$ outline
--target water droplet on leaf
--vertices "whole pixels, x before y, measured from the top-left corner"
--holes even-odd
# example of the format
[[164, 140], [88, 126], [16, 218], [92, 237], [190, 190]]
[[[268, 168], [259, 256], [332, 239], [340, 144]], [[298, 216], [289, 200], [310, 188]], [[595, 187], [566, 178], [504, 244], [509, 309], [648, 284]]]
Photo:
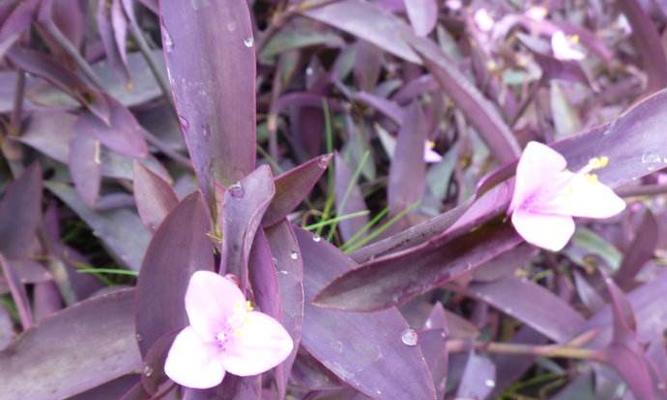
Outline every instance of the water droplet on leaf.
[[253, 47], [254, 43], [254, 39], [251, 35], [250, 37], [246, 38], [243, 42], [245, 46], [245, 47], [249, 48]]
[[143, 373], [146, 377], [150, 377], [153, 373], [153, 368], [151, 366], [147, 365], [144, 368]]
[[491, 388], [495, 387], [496, 384], [494, 380], [492, 379], [486, 379], [485, 381], [485, 385], [490, 388]]
[[292, 250], [290, 254], [290, 258], [293, 260], [297, 260], [299, 257], [299, 255], [297, 251], [293, 250]]
[[321, 240], [321, 236], [317, 235], [314, 235], [313, 237], [313, 241], [316, 242], [320, 242]]
[[179, 122], [183, 130], [183, 131], [187, 131], [189, 128], [189, 122], [184, 116], [180, 115], [178, 115]]
[[401, 340], [405, 345], [410, 346], [416, 346], [418, 343], [418, 335], [416, 331], [413, 329], [409, 328], [404, 331], [403, 332], [401, 336]]
[[232, 197], [238, 198], [242, 198], [245, 194], [244, 189], [240, 182], [237, 182], [229, 187], [228, 190], [230, 193]]
[[174, 46], [174, 42], [171, 36], [164, 26], [163, 25], [162, 33], [164, 46], [167, 52], [171, 52], [173, 50]]

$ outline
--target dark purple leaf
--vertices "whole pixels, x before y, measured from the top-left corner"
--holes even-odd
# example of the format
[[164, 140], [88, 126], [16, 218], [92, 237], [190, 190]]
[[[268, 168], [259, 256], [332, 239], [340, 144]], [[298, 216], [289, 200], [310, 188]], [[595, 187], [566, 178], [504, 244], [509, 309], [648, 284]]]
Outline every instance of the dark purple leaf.
[[68, 162], [74, 186], [84, 202], [87, 206], [93, 208], [98, 198], [101, 184], [101, 145], [100, 141], [85, 130], [78, 129], [74, 132], [70, 143], [69, 158]]
[[301, 230], [296, 230], [301, 250], [304, 263], [304, 288], [306, 292], [303, 345], [308, 352], [346, 383], [365, 394], [377, 399], [436, 399], [432, 380], [419, 347], [402, 343], [402, 337], [409, 328], [397, 310], [391, 309], [370, 314], [357, 314], [319, 308], [311, 304], [313, 297], [329, 280], [348, 269], [357, 265], [337, 249], [324, 241], [316, 241], [311, 234]]
[[355, 100], [375, 109], [393, 121], [397, 126], [401, 126], [403, 122], [405, 112], [399, 105], [388, 99], [366, 92], [359, 92], [354, 95]]
[[[37, 9], [40, 4], [40, 0], [29, 0], [18, 3], [4, 21], [0, 21], [2, 25], [0, 29], [0, 59], [2, 59], [6, 53], [18, 40], [21, 34], [27, 30], [31, 25], [36, 15]], [[7, 4], [12, 3], [8, 1]]]
[[123, 395], [129, 391], [132, 387], [138, 383], [139, 377], [135, 374], [130, 375], [126, 375], [79, 394], [68, 399], [69, 400], [115, 399], [123, 399]]
[[74, 131], [80, 134], [94, 135], [102, 144], [119, 153], [131, 157], [145, 158], [148, 153], [147, 143], [144, 138], [145, 134], [144, 130], [129, 110], [124, 106], [113, 99], [109, 98], [107, 100], [111, 108], [111, 111], [109, 123], [105, 123], [94, 116], [90, 114], [85, 114], [80, 117], [74, 127]]
[[[512, 277], [508, 277], [499, 281], [487, 283], [476, 283], [469, 286], [467, 292], [484, 302], [521, 321], [552, 340], [563, 343], [577, 335], [580, 331], [585, 321], [583, 317], [567, 303], [557, 296], [546, 289], [532, 282]], [[550, 310], [546, 314], [545, 310]]]
[[0, 201], [0, 251], [6, 258], [21, 258], [29, 255], [30, 250], [34, 248], [36, 232], [41, 220], [42, 182], [42, 171], [40, 165], [36, 163], [25, 170], [21, 176], [6, 187], [4, 195]]
[[77, 0], [60, 0], [54, 2], [51, 10], [52, 14], [51, 18], [60, 31], [70, 40], [75, 47], [80, 48], [84, 37], [85, 25], [85, 15], [81, 3]]
[[[266, 232], [277, 273], [279, 293], [282, 310], [280, 321], [290, 334], [295, 345], [293, 353], [288, 359], [276, 368], [275, 372], [279, 395], [284, 395], [292, 366], [297, 353], [302, 336], [304, 309], [303, 263], [302, 258], [298, 257], [298, 250], [299, 246], [293, 230], [288, 222], [284, 220], [282, 222], [271, 227]], [[292, 256], [296, 250], [296, 259]]]
[[255, 124], [255, 56], [252, 26], [247, 3], [242, 1], [213, 0], [204, 2], [165, 2], [161, 3], [162, 35], [167, 65], [182, 128], [201, 187], [210, 205], [214, 205], [213, 196], [213, 185], [215, 181], [228, 186], [239, 180], [252, 171], [255, 164], [256, 129]]
[[124, 208], [97, 212], [85, 205], [70, 186], [55, 182], [48, 182], [44, 185], [61, 200], [65, 203], [85, 221], [93, 231], [94, 235], [100, 238], [110, 252], [125, 265], [134, 270], [139, 270], [150, 239], [150, 234], [134, 212]]
[[269, 167], [264, 165], [259, 167], [249, 175], [227, 188], [222, 196], [222, 204], [217, 208], [220, 209], [219, 224], [222, 229], [222, 243], [220, 263], [220, 274], [234, 274], [240, 278], [241, 287], [244, 291], [248, 286], [248, 260], [255, 235], [265, 213], [275, 193], [275, 188], [271, 171]]
[[140, 369], [141, 361], [135, 338], [133, 316], [135, 290], [125, 289], [96, 297], [66, 309], [47, 319], [38, 326], [26, 332], [0, 354], [0, 368], [3, 372], [4, 384], [0, 386], [0, 399], [13, 399], [50, 400], [56, 398], [66, 398], [96, 387], [104, 383]]
[[12, 341], [15, 335], [14, 331], [13, 322], [9, 314], [4, 306], [0, 306], [0, 351], [4, 350]]
[[35, 321], [39, 322], [62, 309], [64, 305], [57, 287], [54, 282], [43, 282], [35, 285], [33, 289], [33, 313]]
[[276, 177], [274, 181], [275, 187], [275, 193], [274, 197], [265, 213], [262, 223], [265, 226], [270, 226], [279, 222], [297, 207], [308, 195], [320, 178], [328, 166], [332, 156], [330, 155], [319, 156], [308, 161]]
[[636, 236], [626, 252], [619, 270], [613, 278], [621, 288], [630, 288], [637, 274], [642, 268], [646, 262], [653, 258], [654, 253], [658, 244], [658, 223], [650, 210], [646, 210], [640, 223], [636, 231]]
[[424, 192], [426, 173], [426, 164], [424, 160], [424, 146], [428, 133], [424, 114], [421, 107], [417, 102], [413, 102], [406, 110], [403, 123], [399, 133], [394, 156], [392, 160], [388, 179], [387, 192], [388, 207], [394, 215], [408, 208], [421, 200]]
[[315, 298], [317, 305], [339, 309], [361, 311], [370, 311], [382, 309], [404, 303], [416, 296], [427, 292], [463, 275], [518, 245], [522, 240], [516, 234], [511, 226], [504, 224], [490, 227], [480, 228], [471, 232], [469, 227], [465, 226], [455, 231], [451, 239], [437, 246], [427, 244], [417, 252], [411, 249], [394, 253], [366, 263], [354, 270], [345, 273], [326, 286]]
[[[335, 155], [335, 176], [334, 178], [336, 202], [336, 212], [338, 216], [342, 216], [358, 212], [368, 211], [361, 191], [358, 186], [358, 182], [352, 182], [353, 172], [342, 157], [337, 152]], [[343, 220], [338, 223], [341, 236], [344, 241], [348, 241], [353, 235], [366, 226], [369, 220], [368, 215], [363, 215], [359, 217]]]
[[211, 240], [208, 235], [211, 230], [210, 218], [200, 193], [196, 192], [188, 196], [168, 215], [155, 233], [146, 252], [146, 254], [137, 283], [137, 306], [136, 325], [137, 339], [142, 355], [146, 354], [159, 338], [166, 334], [177, 332], [187, 324], [184, 302], [185, 292], [191, 275], [197, 270], [205, 269], [213, 270], [213, 248]]
[[57, 62], [56, 60], [46, 54], [31, 50], [15, 47], [8, 53], [8, 57], [12, 62], [22, 69], [46, 80], [58, 88], [66, 92], [87, 108], [96, 116], [106, 123], [110, 123], [111, 113], [111, 107], [107, 97], [97, 90], [90, 87], [81, 77]]
[[144, 224], [151, 232], [155, 232], [166, 216], [175, 208], [178, 203], [178, 199], [172, 188], [167, 182], [144, 166], [140, 163], [135, 161], [134, 166], [134, 173], [133, 190], [138, 212]]
[[382, 70], [384, 60], [382, 51], [376, 46], [364, 40], [359, 40], [354, 47], [354, 73], [355, 79], [359, 86], [362, 92], [369, 92], [374, 89], [380, 77]]

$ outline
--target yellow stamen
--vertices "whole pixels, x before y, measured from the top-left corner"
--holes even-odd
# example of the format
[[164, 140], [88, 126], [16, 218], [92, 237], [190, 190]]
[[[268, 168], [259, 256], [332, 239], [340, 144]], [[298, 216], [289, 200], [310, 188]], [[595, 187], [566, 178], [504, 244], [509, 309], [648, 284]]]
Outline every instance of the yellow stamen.
[[592, 184], [596, 184], [599, 182], [598, 177], [596, 174], [586, 174], [584, 175], [587, 181]]
[[580, 38], [579, 35], [574, 34], [576, 35], [571, 35], [567, 38], [569, 39], [571, 43], [576, 44], [578, 44], [580, 42]]
[[251, 302], [250, 301], [246, 301], [246, 311], [248, 311], [249, 312], [254, 310], [254, 308]]
[[599, 157], [595, 157], [590, 160], [589, 161], [588, 166], [587, 164], [588, 169], [593, 170], [600, 169], [606, 167], [609, 163], [609, 158], [605, 156], [601, 156]]

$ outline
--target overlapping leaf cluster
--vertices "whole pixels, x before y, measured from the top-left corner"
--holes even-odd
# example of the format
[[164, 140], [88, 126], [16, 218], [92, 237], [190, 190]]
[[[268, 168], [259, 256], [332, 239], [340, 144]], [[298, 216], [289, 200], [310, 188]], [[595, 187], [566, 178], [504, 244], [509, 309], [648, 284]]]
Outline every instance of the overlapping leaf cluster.
[[[6, 0], [0, 4], [0, 185], [0, 399], [273, 399], [634, 398], [639, 400], [667, 398], [665, 228], [665, 168], [667, 164], [667, 61], [663, 44], [667, 26], [667, 9], [658, 2], [555, 2], [396, 0], [99, 0]], [[260, 310], [281, 321], [296, 345], [286, 362], [259, 376], [241, 378], [228, 375], [219, 387], [208, 390], [183, 389], [167, 379], [162, 368], [174, 335], [188, 323], [183, 301], [189, 278], [197, 269], [236, 275], [243, 292]], [[573, 171], [597, 156], [608, 157], [610, 163], [597, 177], [625, 198], [629, 206], [621, 216], [602, 222], [580, 221], [572, 242], [560, 253], [541, 251], [523, 242], [506, 218], [517, 156], [530, 139], [547, 143], [564, 155]], [[564, 60], [552, 46], [551, 36], [563, 34], [585, 58]]]

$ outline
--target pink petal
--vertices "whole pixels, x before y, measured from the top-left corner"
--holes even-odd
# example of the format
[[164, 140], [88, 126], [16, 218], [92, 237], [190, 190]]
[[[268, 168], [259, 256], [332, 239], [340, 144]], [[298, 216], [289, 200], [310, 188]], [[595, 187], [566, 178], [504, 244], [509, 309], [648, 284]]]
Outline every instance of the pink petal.
[[225, 369], [232, 374], [240, 376], [248, 376], [260, 374], [278, 365], [286, 359], [292, 351], [293, 347], [292, 338], [279, 322], [264, 313], [254, 311], [247, 314], [243, 325], [228, 344], [221, 357], [221, 361]]
[[532, 141], [528, 143], [521, 156], [517, 166], [514, 191], [509, 210], [511, 212], [518, 208], [525, 202], [532, 197], [536, 196], [541, 192], [546, 192], [554, 182], [559, 175], [563, 173], [568, 163], [561, 154], [547, 146], [538, 142]]
[[245, 310], [245, 297], [239, 288], [230, 280], [218, 274], [208, 271], [196, 271], [191, 278], [185, 296], [185, 305], [190, 324], [203, 339], [213, 340], [217, 334], [224, 330], [228, 325], [228, 321], [235, 313]]
[[222, 382], [225, 372], [219, 360], [217, 348], [212, 344], [205, 343], [192, 327], [186, 327], [177, 335], [169, 351], [165, 364], [165, 373], [171, 380], [181, 385], [192, 388], [202, 389], [214, 387], [218, 385]]
[[620, 213], [625, 209], [626, 205], [624, 200], [614, 193], [612, 189], [601, 183], [594, 176], [578, 175], [573, 175], [569, 184], [555, 197], [540, 209], [553, 214], [566, 215], [591, 218], [608, 218]]
[[512, 215], [512, 222], [515, 228], [522, 238], [527, 242], [542, 248], [553, 251], [559, 251], [565, 246], [575, 231], [575, 225], [572, 217], [555, 215], [534, 213], [518, 209]]

